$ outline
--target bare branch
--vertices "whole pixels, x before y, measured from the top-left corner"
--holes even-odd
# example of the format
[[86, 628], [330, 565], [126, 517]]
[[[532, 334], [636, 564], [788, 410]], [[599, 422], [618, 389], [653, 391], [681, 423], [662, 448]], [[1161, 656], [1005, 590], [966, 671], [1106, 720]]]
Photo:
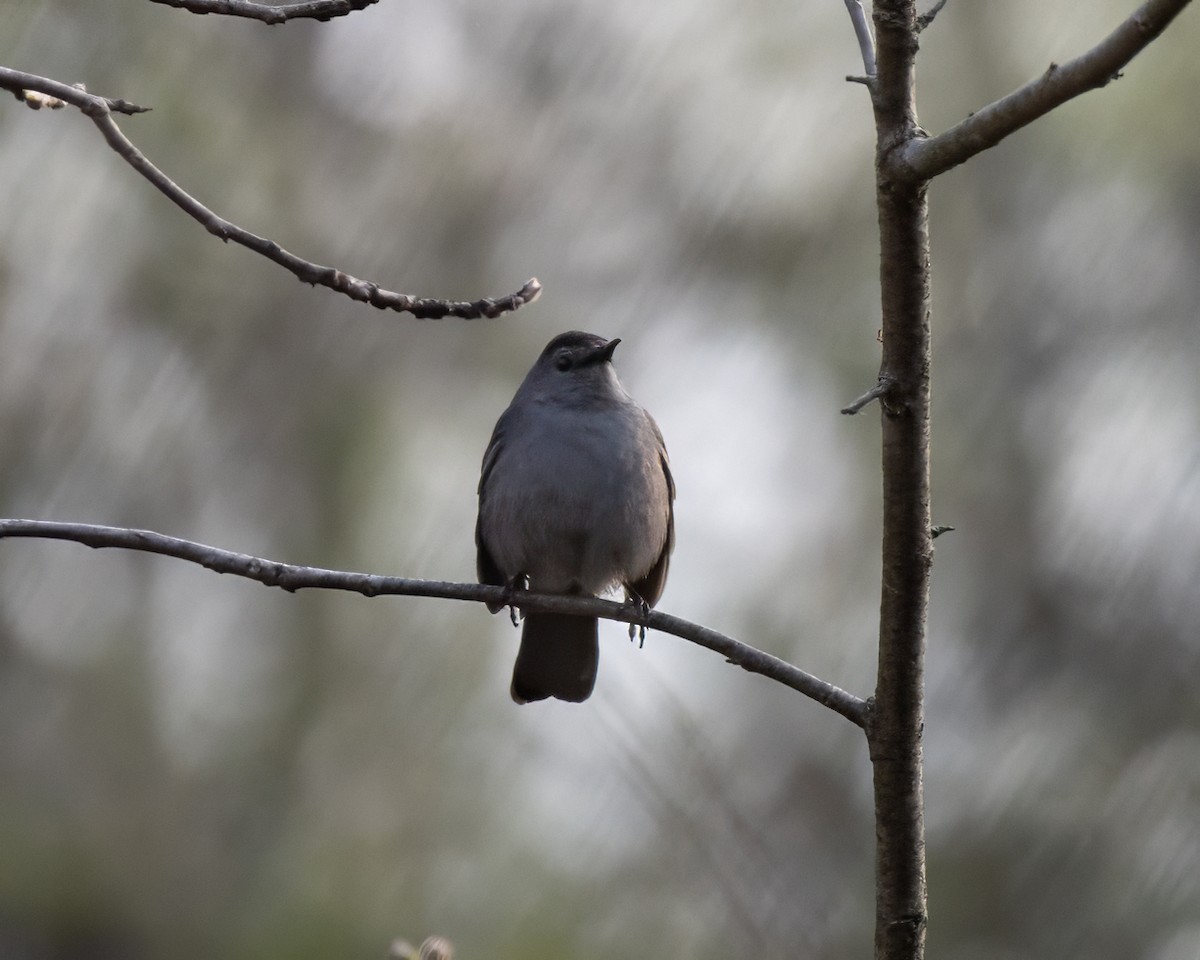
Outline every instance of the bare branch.
[[851, 18], [859, 45], [864, 67], [865, 77], [847, 77], [847, 80], [869, 84], [876, 74], [876, 63], [874, 43], [869, 23], [860, 0], [844, 0], [846, 6]]
[[151, 108], [139, 106], [123, 99], [104, 98], [88, 94], [83, 84], [68, 85], [51, 79], [0, 67], [0, 89], [7, 89], [20, 101], [24, 102], [33, 109], [39, 109], [44, 106], [54, 110], [70, 103], [83, 110], [83, 105], [100, 101], [111, 111], [130, 115], [149, 112]]
[[883, 397], [895, 383], [887, 377], [880, 377], [876, 384], [864, 394], [840, 410], [841, 413], [847, 415], [855, 415], [872, 402]]
[[643, 610], [640, 604], [624, 604], [593, 598], [532, 593], [490, 585], [420, 580], [293, 565], [233, 552], [144, 530], [38, 520], [0, 519], [0, 538], [41, 538], [77, 542], [93, 548], [120, 548], [152, 553], [196, 563], [218, 573], [227, 573], [291, 592], [307, 588], [352, 591], [371, 597], [385, 595], [417, 596], [487, 603], [511, 603], [523, 610], [592, 616], [637, 625], [679, 637], [721, 654], [732, 664], [773, 679], [817, 701], [862, 728], [866, 725], [868, 706], [862, 699], [769, 654], [710, 629], [661, 612]]
[[929, 27], [946, 4], [947, 0], [939, 0], [924, 14], [920, 15], [917, 19], [916, 24], [918, 32], [922, 32]]
[[487, 298], [468, 302], [416, 297], [383, 289], [373, 282], [356, 278], [337, 269], [303, 260], [279, 246], [275, 241], [251, 233], [219, 216], [191, 196], [151, 163], [122, 132], [112, 117], [112, 112], [137, 113], [147, 110], [123, 100], [112, 100], [90, 94], [80, 88], [45, 78], [0, 67], [0, 89], [10, 90], [20, 99], [26, 99], [29, 90], [49, 95], [76, 106], [95, 123], [110, 146], [137, 171], [181, 209], [220, 239], [240, 244], [284, 267], [303, 282], [328, 287], [353, 299], [379, 308], [407, 312], [418, 318], [431, 319], [453, 316], [464, 319], [493, 318], [520, 308], [540, 296], [541, 285], [535, 277], [516, 292], [496, 299]]
[[183, 9], [198, 14], [214, 14], [254, 19], [273, 25], [300, 18], [328, 21], [332, 18], [344, 16], [372, 5], [379, 0], [311, 0], [279, 6], [274, 6], [249, 0], [150, 0], [152, 2]]
[[1016, 91], [976, 112], [952, 128], [934, 137], [910, 140], [890, 158], [895, 175], [909, 181], [927, 180], [952, 168], [986, 149], [1065, 102], [1088, 91], [1102, 87], [1119, 76], [1119, 71], [1159, 35], [1191, 0], [1147, 0], [1136, 11], [1095, 47], [1064, 65], [1051, 64], [1044, 74]]

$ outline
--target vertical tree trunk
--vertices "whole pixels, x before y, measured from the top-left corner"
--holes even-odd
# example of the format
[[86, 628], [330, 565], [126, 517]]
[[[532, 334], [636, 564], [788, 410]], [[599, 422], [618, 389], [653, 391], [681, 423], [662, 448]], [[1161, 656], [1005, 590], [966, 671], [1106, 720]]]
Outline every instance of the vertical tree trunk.
[[878, 73], [872, 89], [878, 140], [876, 172], [880, 230], [883, 346], [881, 377], [883, 498], [882, 595], [877, 687], [867, 732], [873, 769], [877, 835], [875, 957], [879, 960], [913, 960], [923, 955], [926, 923], [922, 766], [924, 640], [932, 550], [929, 484], [930, 323], [929, 318], [929, 264], [926, 186], [892, 176], [889, 155], [919, 133], [914, 103], [914, 60], [918, 44], [914, 4], [911, 0], [877, 0], [873, 10], [878, 47]]
[[884, 252], [883, 375], [891, 383], [883, 398], [883, 495], [884, 505], [881, 619], [877, 683], [868, 735], [874, 778], [877, 844], [876, 867], [876, 958], [892, 960], [922, 956], [926, 907], [922, 782], [923, 680], [924, 643], [931, 557], [929, 479], [929, 321], [927, 271], [928, 249], [925, 191], [920, 187], [880, 192], [880, 223]]

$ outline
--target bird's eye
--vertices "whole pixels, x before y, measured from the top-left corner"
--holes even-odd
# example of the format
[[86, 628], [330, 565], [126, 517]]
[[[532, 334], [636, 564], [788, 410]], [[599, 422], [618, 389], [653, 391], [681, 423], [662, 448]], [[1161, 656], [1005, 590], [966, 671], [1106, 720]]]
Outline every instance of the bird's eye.
[[572, 361], [569, 355], [564, 353], [559, 355], [555, 362], [555, 365], [558, 370], [564, 372], [570, 369], [572, 365]]

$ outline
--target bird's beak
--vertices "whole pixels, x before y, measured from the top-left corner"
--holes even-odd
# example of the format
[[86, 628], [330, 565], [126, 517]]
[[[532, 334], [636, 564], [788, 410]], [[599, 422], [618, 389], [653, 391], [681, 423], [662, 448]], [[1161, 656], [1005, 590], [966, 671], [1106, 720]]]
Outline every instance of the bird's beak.
[[622, 341], [618, 338], [606, 342], [584, 354], [580, 358], [578, 362], [579, 366], [590, 366], [610, 362], [613, 353], [618, 344]]

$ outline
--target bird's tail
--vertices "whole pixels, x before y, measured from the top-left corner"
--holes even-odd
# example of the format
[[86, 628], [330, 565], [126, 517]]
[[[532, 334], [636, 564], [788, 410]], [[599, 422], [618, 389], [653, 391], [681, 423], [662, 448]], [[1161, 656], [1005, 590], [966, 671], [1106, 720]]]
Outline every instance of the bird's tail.
[[540, 613], [526, 615], [519, 651], [515, 663], [511, 687], [512, 699], [520, 704], [552, 697], [571, 702], [582, 702], [590, 696], [594, 687], [598, 665], [598, 620], [594, 618], [557, 614]]

